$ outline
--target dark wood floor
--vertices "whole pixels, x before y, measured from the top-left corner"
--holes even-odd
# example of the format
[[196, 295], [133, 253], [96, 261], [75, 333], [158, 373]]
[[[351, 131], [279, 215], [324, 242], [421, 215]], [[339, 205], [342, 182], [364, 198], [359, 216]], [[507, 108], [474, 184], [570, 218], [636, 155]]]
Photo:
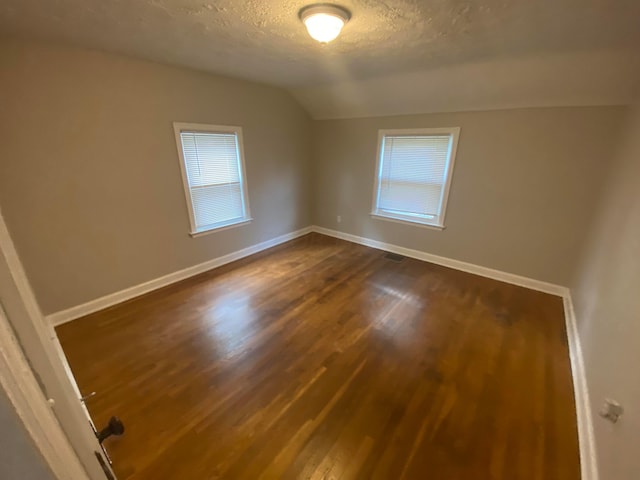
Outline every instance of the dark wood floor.
[[87, 405], [97, 425], [105, 424], [110, 415], [119, 415], [126, 424], [126, 435], [106, 441], [119, 479], [430, 479], [574, 480], [580, 477], [574, 402], [562, 302], [559, 298], [407, 258], [397, 263], [384, 258], [384, 252], [314, 234], [59, 327], [57, 331], [82, 392], [99, 392]]

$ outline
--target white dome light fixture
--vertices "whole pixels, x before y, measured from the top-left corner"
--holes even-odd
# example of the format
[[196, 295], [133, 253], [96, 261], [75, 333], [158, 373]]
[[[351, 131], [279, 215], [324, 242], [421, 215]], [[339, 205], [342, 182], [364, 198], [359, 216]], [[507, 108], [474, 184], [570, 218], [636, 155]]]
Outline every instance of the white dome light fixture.
[[348, 22], [351, 17], [350, 12], [344, 8], [333, 4], [314, 4], [301, 9], [299, 13], [299, 17], [306, 27], [310, 36], [321, 43], [325, 44], [335, 39], [340, 33], [344, 25]]

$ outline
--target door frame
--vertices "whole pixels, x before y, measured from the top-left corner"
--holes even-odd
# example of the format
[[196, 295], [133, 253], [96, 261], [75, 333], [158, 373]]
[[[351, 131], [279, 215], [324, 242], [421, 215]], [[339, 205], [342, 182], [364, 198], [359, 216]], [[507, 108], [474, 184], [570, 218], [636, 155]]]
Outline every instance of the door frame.
[[33, 373], [12, 330], [1, 304], [0, 305], [0, 383], [30, 436], [51, 470], [58, 479], [76, 479], [83, 480], [89, 478], [58, 422]]
[[4, 312], [0, 327], [0, 380], [30, 435], [57, 479], [102, 480], [108, 478], [98, 460], [97, 455], [102, 458], [111, 477], [115, 479], [78, 396], [75, 381], [62, 360], [55, 331], [42, 315], [0, 210], [0, 303]]

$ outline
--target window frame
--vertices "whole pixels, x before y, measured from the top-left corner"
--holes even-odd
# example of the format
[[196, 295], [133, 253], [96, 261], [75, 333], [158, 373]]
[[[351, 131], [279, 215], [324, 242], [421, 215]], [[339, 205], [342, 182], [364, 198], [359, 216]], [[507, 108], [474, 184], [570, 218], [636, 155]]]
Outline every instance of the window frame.
[[[377, 157], [374, 183], [371, 215], [373, 218], [417, 226], [441, 230], [445, 229], [445, 218], [454, 168], [460, 131], [460, 127], [441, 127], [437, 128], [378, 129], [378, 138]], [[404, 215], [387, 212], [378, 208], [383, 162], [383, 157], [384, 152], [383, 143], [385, 136], [441, 136], [446, 134], [451, 136], [445, 169], [446, 175], [443, 185], [440, 201], [439, 215], [431, 221], [410, 214]]]
[[[179, 157], [180, 168], [190, 224], [190, 230], [189, 234], [193, 237], [204, 235], [211, 233], [248, 224], [254, 219], [251, 216], [248, 193], [248, 185], [246, 171], [242, 127], [238, 126], [217, 125], [177, 122], [173, 123], [177, 149]], [[196, 225], [193, 203], [188, 177], [186, 163], [184, 156], [184, 147], [182, 143], [181, 133], [186, 132], [211, 134], [227, 134], [231, 133], [236, 135], [237, 146], [237, 150], [239, 158], [239, 169], [240, 185], [244, 206], [244, 217], [232, 221], [227, 223], [210, 225], [198, 229]]]

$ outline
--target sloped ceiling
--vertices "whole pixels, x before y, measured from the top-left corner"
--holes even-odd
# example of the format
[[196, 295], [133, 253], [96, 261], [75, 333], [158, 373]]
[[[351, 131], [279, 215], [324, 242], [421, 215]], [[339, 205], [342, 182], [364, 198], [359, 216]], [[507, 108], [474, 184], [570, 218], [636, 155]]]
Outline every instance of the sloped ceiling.
[[[484, 83], [501, 85], [512, 63], [522, 70], [516, 77], [527, 77], [518, 105], [527, 105], [532, 88], [539, 97], [550, 86], [527, 76], [530, 66], [543, 64], [564, 66], [557, 78], [566, 85], [549, 93], [548, 103], [571, 87], [566, 74], [574, 64], [581, 73], [589, 65], [588, 54], [594, 54], [597, 80], [574, 90], [572, 103], [604, 102], [617, 103], [633, 94], [633, 82], [619, 78], [630, 71], [623, 56], [633, 61], [640, 47], [640, 0], [342, 0], [338, 3], [350, 9], [353, 17], [337, 40], [323, 47], [308, 36], [297, 16], [300, 8], [312, 2], [301, 0], [4, 0], [0, 5], [0, 35], [54, 40], [247, 79], [290, 88], [307, 109], [318, 118], [359, 114], [383, 114], [391, 109], [375, 105], [383, 84], [390, 103], [397, 91], [402, 94], [392, 113], [404, 113], [406, 103], [431, 111], [450, 109], [442, 99], [454, 97], [462, 76], [481, 73]], [[478, 105], [493, 104], [499, 88], [489, 91], [466, 92]], [[512, 104], [519, 96], [517, 79], [502, 86], [509, 90], [505, 104]], [[359, 98], [370, 105], [345, 108]], [[459, 100], [454, 109], [476, 108]], [[427, 97], [433, 97], [437, 85], [439, 102], [430, 104]], [[430, 89], [415, 88], [425, 80]], [[614, 69], [607, 73], [602, 72], [602, 66]], [[349, 97], [353, 91], [366, 94]], [[612, 59], [604, 59], [612, 51]]]
[[471, 111], [533, 107], [566, 106], [627, 105], [640, 100], [640, 55], [630, 52], [599, 51], [574, 53], [531, 55], [514, 58], [501, 58], [446, 66], [417, 72], [401, 73], [362, 80], [352, 80], [292, 89], [293, 96], [317, 119], [348, 118], [440, 112]]

